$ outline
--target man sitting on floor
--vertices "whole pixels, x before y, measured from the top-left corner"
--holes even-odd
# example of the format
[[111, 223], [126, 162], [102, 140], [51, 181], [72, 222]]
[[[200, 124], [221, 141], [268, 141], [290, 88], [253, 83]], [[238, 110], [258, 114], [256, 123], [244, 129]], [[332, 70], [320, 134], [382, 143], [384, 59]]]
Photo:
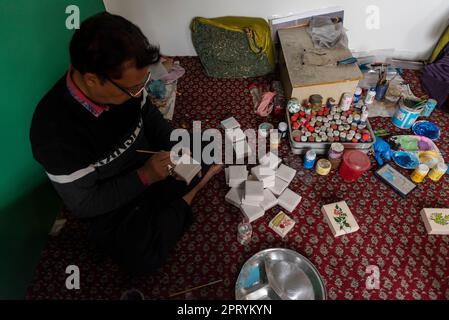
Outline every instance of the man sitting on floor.
[[[122, 17], [102, 12], [86, 20], [75, 33], [70, 44], [71, 66], [68, 71], [42, 99], [35, 110], [30, 131], [31, 144], [34, 157], [43, 167], [59, 195], [74, 215], [87, 221], [89, 225], [89, 238], [97, 248], [111, 256], [131, 274], [141, 274], [153, 271], [161, 265], [186, 228], [192, 221], [191, 203], [198, 191], [220, 170], [221, 166], [212, 166], [199, 182], [190, 187], [172, 176], [170, 151], [175, 142], [170, 141], [171, 128], [156, 108], [150, 104], [145, 88], [151, 77], [149, 67], [160, 60], [159, 49], [151, 45], [139, 28]], [[148, 159], [148, 155], [137, 153], [138, 149], [161, 151]]]

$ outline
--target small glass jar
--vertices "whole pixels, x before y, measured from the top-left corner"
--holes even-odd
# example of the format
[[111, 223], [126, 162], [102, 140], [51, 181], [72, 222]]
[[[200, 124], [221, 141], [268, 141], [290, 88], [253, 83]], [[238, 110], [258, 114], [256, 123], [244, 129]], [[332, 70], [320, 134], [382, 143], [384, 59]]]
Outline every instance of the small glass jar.
[[252, 234], [252, 228], [251, 224], [247, 221], [241, 221], [243, 222], [239, 223], [237, 230], [237, 239], [240, 244], [244, 245], [248, 244], [251, 240]]
[[344, 151], [344, 147], [343, 144], [339, 143], [332, 143], [329, 152], [328, 156], [329, 160], [331, 163], [331, 169], [333, 170], [338, 168], [342, 160], [343, 155]]

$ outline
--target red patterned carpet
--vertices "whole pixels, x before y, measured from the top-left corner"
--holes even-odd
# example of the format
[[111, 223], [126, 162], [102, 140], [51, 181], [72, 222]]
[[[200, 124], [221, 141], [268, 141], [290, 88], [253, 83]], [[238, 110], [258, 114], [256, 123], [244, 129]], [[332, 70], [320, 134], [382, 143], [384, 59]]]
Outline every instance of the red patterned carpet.
[[[49, 239], [27, 294], [27, 299], [119, 299], [123, 291], [132, 288], [140, 289], [147, 299], [166, 299], [172, 293], [222, 279], [221, 283], [176, 297], [180, 299], [233, 299], [235, 282], [243, 263], [255, 253], [266, 248], [281, 247], [293, 249], [309, 258], [315, 265], [324, 279], [329, 299], [449, 299], [449, 236], [428, 236], [418, 213], [424, 207], [449, 207], [449, 178], [447, 174], [438, 184], [427, 180], [404, 200], [372, 174], [377, 166], [373, 159], [373, 168], [356, 183], [346, 185], [336, 173], [323, 177], [302, 168], [302, 158], [290, 154], [288, 144], [284, 142], [281, 153], [285, 163], [297, 169], [298, 173], [289, 187], [303, 197], [301, 204], [291, 215], [297, 223], [284, 241], [268, 228], [268, 223], [280, 209], [276, 206], [253, 224], [254, 233], [251, 244], [242, 247], [237, 241], [236, 228], [241, 219], [239, 210], [223, 201], [227, 189], [223, 174], [216, 178], [198, 198], [193, 208], [197, 220], [178, 244], [165, 266], [151, 276], [131, 279], [124, 274], [109, 260], [94, 256], [85, 240], [86, 229], [82, 223], [71, 219], [58, 237]], [[194, 120], [201, 120], [203, 128], [217, 127], [222, 119], [233, 116], [239, 121], [244, 129], [255, 126], [264, 121], [251, 113], [252, 100], [246, 88], [251, 82], [268, 83], [272, 79], [264, 78], [245, 80], [219, 80], [206, 77], [197, 58], [180, 58], [181, 64], [188, 70], [181, 80], [174, 121], [175, 126], [185, 125]], [[320, 211], [321, 206], [337, 200], [346, 200], [361, 227], [358, 232], [337, 238], [333, 237]], [[430, 118], [443, 128], [441, 138], [437, 143], [447, 162], [449, 147], [449, 115], [438, 111]], [[65, 288], [66, 266], [76, 264], [81, 271], [81, 290], [70, 291]], [[367, 278], [366, 269], [369, 265], [379, 266], [380, 274], [380, 289], [367, 290], [365, 284]], [[385, 128], [393, 132], [401, 132], [391, 124], [391, 119], [373, 119], [373, 128]], [[415, 73], [407, 72], [405, 78], [413, 83], [415, 94], [422, 95]]]

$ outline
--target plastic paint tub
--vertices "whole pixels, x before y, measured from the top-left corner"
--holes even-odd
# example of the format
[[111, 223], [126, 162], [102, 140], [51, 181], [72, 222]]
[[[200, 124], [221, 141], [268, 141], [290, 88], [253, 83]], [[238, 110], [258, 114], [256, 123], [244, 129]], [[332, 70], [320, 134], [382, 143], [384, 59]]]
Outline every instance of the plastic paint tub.
[[404, 103], [402, 99], [400, 99], [398, 104], [398, 108], [392, 118], [392, 121], [394, 125], [402, 129], [410, 129], [420, 115], [422, 111], [423, 108], [421, 107], [414, 109], [407, 107]]
[[360, 151], [356, 150], [352, 150], [344, 153], [343, 158], [340, 168], [340, 174], [344, 181], [349, 182], [353, 182], [357, 180], [361, 175], [370, 169], [371, 163], [369, 157], [364, 153]]
[[425, 105], [421, 114], [421, 115], [425, 117], [429, 117], [434, 110], [437, 105], [437, 101], [433, 99], [429, 99]]

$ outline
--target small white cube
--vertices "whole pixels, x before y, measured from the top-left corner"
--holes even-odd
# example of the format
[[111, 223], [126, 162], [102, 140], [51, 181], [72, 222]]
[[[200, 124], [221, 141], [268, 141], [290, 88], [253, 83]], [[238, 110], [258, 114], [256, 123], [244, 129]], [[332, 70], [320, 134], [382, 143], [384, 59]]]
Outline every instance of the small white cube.
[[264, 216], [265, 213], [261, 206], [251, 206], [243, 204], [241, 206], [241, 211], [246, 218], [249, 222], [252, 222]]
[[291, 212], [298, 206], [301, 201], [302, 197], [300, 196], [296, 193], [291, 190], [291, 189], [287, 188], [280, 196], [278, 199], [278, 204], [283, 208], [289, 212]]
[[227, 129], [232, 129], [239, 128], [240, 126], [240, 125], [234, 117], [231, 117], [222, 121], [221, 122], [221, 127], [226, 130]]
[[264, 199], [260, 204], [261, 207], [266, 211], [272, 208], [278, 204], [278, 200], [273, 194], [270, 190], [266, 189], [264, 191]]
[[296, 174], [296, 170], [283, 164], [281, 164], [279, 168], [276, 171], [276, 176], [289, 183], [289, 185], [294, 178]]
[[335, 237], [351, 233], [360, 229], [355, 219], [345, 201], [324, 205], [322, 208], [322, 212], [334, 236]]
[[263, 189], [263, 183], [259, 181], [246, 181], [245, 184], [245, 192], [244, 199], [248, 201], [256, 202], [260, 202], [264, 200]]
[[270, 167], [271, 169], [276, 170], [282, 161], [278, 156], [271, 152], [269, 152], [260, 158], [259, 159], [261, 165]]
[[449, 209], [429, 208], [425, 208], [421, 210], [421, 216], [425, 225], [428, 234], [441, 235], [449, 235]]
[[233, 129], [227, 129], [225, 132], [226, 138], [233, 143], [237, 142], [238, 141], [246, 140], [246, 136], [241, 128], [237, 128]]
[[248, 174], [248, 172], [245, 165], [241, 165], [243, 166], [230, 166], [229, 169], [229, 186], [232, 187], [237, 187], [247, 180]]
[[277, 177], [275, 179], [275, 183], [273, 187], [269, 187], [268, 189], [276, 196], [280, 196], [288, 186], [289, 184], [285, 181]]
[[259, 181], [263, 182], [263, 187], [265, 188], [272, 187], [274, 186], [276, 174], [275, 171], [268, 167], [262, 166], [258, 165], [260, 166], [252, 167], [251, 172]]
[[252, 206], [260, 206], [263, 201], [257, 200], [249, 200], [247, 199], [243, 196], [241, 204]]
[[188, 184], [190, 184], [191, 180], [197, 175], [201, 172], [201, 164], [197, 161], [192, 158], [187, 154], [184, 154], [179, 160], [176, 165], [174, 169], [174, 172]]
[[225, 197], [225, 201], [239, 208], [242, 202], [243, 194], [244, 192], [242, 188], [231, 188]]
[[233, 142], [233, 146], [236, 156], [236, 160], [244, 159], [246, 157], [250, 157], [253, 153], [252, 149], [245, 139], [237, 141], [234, 144]]

